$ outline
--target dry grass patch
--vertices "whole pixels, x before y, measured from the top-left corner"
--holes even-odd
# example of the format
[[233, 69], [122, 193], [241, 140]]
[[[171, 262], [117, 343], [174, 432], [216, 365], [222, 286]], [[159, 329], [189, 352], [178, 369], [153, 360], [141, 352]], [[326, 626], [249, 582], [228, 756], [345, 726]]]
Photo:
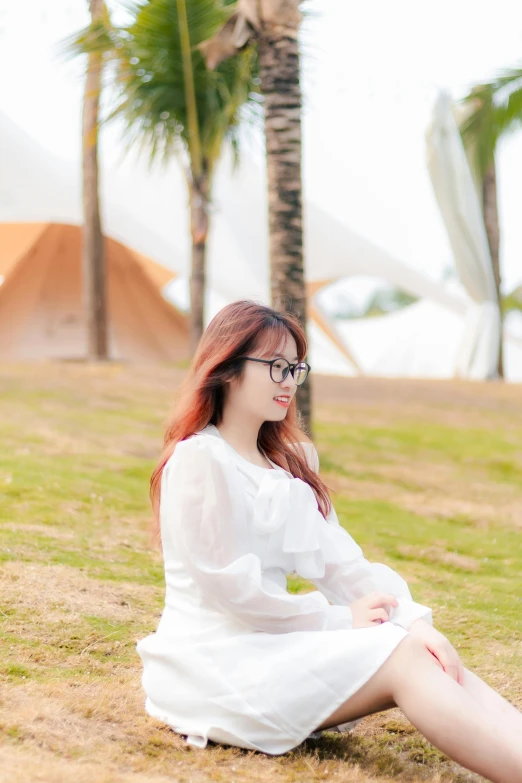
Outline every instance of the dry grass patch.
[[444, 564], [453, 566], [463, 571], [467, 571], [476, 573], [480, 567], [480, 563], [475, 558], [448, 551], [445, 547], [446, 542], [438, 543], [433, 541], [433, 545], [427, 547], [421, 548], [405, 544], [398, 546], [398, 552], [405, 555], [424, 558], [430, 560], [435, 567], [438, 564]]
[[[397, 709], [366, 718], [349, 734], [327, 733], [280, 757], [210, 743], [204, 751], [189, 747], [181, 737], [146, 715], [136, 640], [155, 629], [163, 605], [164, 589], [160, 556], [148, 547], [148, 479], [162, 442], [163, 424], [184, 371], [171, 367], [50, 363], [4, 366], [0, 384], [0, 489], [6, 501], [0, 504], [0, 626], [4, 642], [0, 650], [0, 730], [4, 740], [0, 755], [0, 782], [159, 783], [166, 781], [261, 781], [269, 783], [425, 781], [431, 783], [478, 781], [429, 745]], [[518, 388], [491, 384], [314, 378], [316, 440], [324, 476], [335, 491], [333, 499], [340, 518], [371, 559], [390, 564], [406, 577], [417, 599], [434, 608], [435, 623], [460, 650], [464, 663], [521, 707], [522, 642], [522, 545], [518, 540], [522, 494], [521, 482], [522, 396]], [[303, 581], [290, 588], [299, 591], [311, 588]]]
[[[10, 706], [6, 708], [4, 697], [0, 704], [0, 723], [9, 748], [4, 750], [3, 759], [19, 777], [13, 780], [33, 780], [28, 776], [38, 769], [42, 781], [66, 780], [89, 774], [96, 783], [105, 780], [103, 772], [109, 770], [112, 776], [110, 780], [141, 781], [143, 775], [158, 783], [167, 778], [194, 783], [204, 780], [275, 781], [290, 783], [295, 781], [334, 780], [356, 783], [396, 780], [464, 783], [478, 779], [461, 771], [423, 740], [397, 710], [367, 719], [364, 732], [347, 735], [326, 734], [320, 742], [309, 741], [290, 753], [276, 757], [212, 743], [204, 750], [190, 748], [173, 732], [143, 715], [142, 695], [130, 679], [121, 678], [107, 684], [84, 684], [72, 689], [63, 685], [31, 685], [9, 689]], [[430, 768], [434, 763], [445, 768], [434, 773]], [[35, 758], [40, 760], [37, 768], [32, 764]]]
[[65, 612], [72, 619], [87, 615], [97, 615], [119, 622], [128, 622], [137, 618], [150, 618], [151, 607], [159, 603], [162, 593], [159, 588], [131, 583], [107, 583], [87, 577], [77, 569], [62, 565], [23, 564], [15, 561], [4, 563], [0, 571], [0, 600], [3, 607], [14, 607], [18, 610], [34, 611], [34, 599], [38, 597], [38, 608], [46, 622], [55, 622], [62, 619]]

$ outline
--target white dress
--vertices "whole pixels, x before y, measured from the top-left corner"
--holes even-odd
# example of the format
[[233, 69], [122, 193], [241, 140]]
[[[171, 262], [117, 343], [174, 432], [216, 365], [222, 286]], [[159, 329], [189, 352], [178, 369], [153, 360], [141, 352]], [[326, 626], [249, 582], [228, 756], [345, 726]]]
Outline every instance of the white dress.
[[[431, 609], [413, 601], [406, 582], [390, 567], [365, 560], [361, 549], [339, 523], [334, 509], [325, 521], [311, 487], [270, 461], [273, 469], [257, 466], [239, 455], [212, 424], [177, 444], [162, 473], [160, 515], [166, 586], [165, 606], [156, 631], [136, 643], [142, 661], [146, 711], [186, 737], [187, 743], [205, 748], [208, 739], [276, 755], [285, 753], [313, 734], [329, 715], [369, 680], [408, 632], [409, 625], [420, 616], [432, 624]], [[395, 594], [400, 605], [391, 608], [390, 621], [367, 628], [353, 628], [349, 603], [376, 589]], [[311, 581], [319, 589], [303, 594], [290, 594], [286, 588], [286, 575], [294, 572]], [[318, 454], [313, 444], [305, 444], [310, 466], [318, 471]]]

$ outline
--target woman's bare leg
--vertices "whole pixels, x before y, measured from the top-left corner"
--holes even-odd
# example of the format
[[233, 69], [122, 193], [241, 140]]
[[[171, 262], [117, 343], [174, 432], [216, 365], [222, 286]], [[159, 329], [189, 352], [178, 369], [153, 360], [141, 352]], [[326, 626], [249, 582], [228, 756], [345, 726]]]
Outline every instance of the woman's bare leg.
[[[495, 783], [520, 783], [522, 779], [522, 741], [515, 742], [515, 732], [505, 715], [499, 720], [499, 708], [492, 714], [490, 708], [492, 697], [488, 694], [488, 706], [484, 706], [478, 698], [456, 682], [443, 671], [421, 641], [409, 634], [398, 645], [390, 656], [370, 680], [318, 728], [324, 728], [351, 720], [387, 708], [386, 705], [397, 705], [416, 728], [437, 748], [466, 768], [480, 774]], [[467, 683], [483, 700], [487, 692], [471, 677], [467, 677]]]
[[516, 737], [518, 742], [522, 744], [522, 713], [513, 705], [478, 676], [466, 668], [464, 668], [464, 677], [463, 686], [470, 695], [498, 722], [502, 723], [506, 731], [512, 731]]

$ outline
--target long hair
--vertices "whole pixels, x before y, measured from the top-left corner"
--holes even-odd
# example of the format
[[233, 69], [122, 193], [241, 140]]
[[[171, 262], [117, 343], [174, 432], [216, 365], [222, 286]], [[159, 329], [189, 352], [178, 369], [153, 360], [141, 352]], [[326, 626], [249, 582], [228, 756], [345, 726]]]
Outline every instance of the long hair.
[[[159, 514], [161, 478], [164, 467], [178, 443], [210, 424], [219, 426], [222, 418], [225, 395], [225, 383], [233, 378], [242, 379], [245, 365], [244, 357], [262, 345], [264, 356], [271, 357], [290, 332], [296, 342], [298, 361], [304, 361], [308, 348], [306, 335], [298, 319], [289, 313], [283, 313], [250, 300], [238, 300], [222, 308], [209, 323], [200, 340], [186, 376], [180, 386], [172, 413], [167, 420], [162, 453], [150, 479], [150, 497], [153, 513], [152, 541], [160, 545], [161, 534]], [[294, 394], [285, 418], [279, 421], [265, 421], [260, 427], [257, 444], [275, 463], [312, 487], [318, 502], [318, 508], [325, 518], [332, 511], [328, 487], [310, 467], [300, 441], [311, 442], [299, 420]]]

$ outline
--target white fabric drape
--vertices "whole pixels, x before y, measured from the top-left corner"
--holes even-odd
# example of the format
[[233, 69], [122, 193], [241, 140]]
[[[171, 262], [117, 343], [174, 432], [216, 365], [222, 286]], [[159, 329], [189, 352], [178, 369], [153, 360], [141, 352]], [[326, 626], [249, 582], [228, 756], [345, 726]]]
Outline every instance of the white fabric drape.
[[500, 336], [500, 316], [495, 288], [490, 251], [481, 207], [449, 94], [442, 91], [435, 105], [432, 122], [427, 132], [427, 164], [437, 202], [447, 231], [459, 277], [471, 300], [464, 333], [456, 360], [455, 376], [473, 379], [496, 378]]

